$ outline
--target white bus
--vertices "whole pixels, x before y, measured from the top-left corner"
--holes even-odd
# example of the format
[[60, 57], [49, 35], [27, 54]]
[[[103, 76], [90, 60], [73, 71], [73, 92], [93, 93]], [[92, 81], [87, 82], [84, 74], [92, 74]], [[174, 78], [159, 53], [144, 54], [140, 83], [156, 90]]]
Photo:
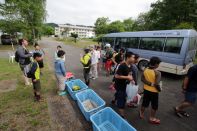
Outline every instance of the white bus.
[[196, 54], [197, 42], [197, 32], [194, 30], [162, 30], [158, 31], [151, 31], [131, 32], [113, 33], [105, 35], [103, 38], [103, 45], [107, 44], [105, 43], [110, 43], [112, 47], [116, 50], [121, 49], [119, 48], [124, 48], [128, 51], [139, 54], [141, 58], [138, 64], [139, 69], [143, 70], [148, 64], [149, 59], [153, 56], [155, 56], [159, 57], [162, 61], [159, 68], [160, 71], [171, 73], [179, 75], [183, 75], [187, 73], [188, 69], [192, 66], [195, 59]]

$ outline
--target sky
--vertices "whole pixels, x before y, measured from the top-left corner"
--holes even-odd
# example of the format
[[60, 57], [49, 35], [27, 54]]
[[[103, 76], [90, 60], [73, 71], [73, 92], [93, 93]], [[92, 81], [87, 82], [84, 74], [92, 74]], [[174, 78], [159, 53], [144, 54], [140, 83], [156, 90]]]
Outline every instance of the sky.
[[53, 22], [59, 24], [63, 24], [68, 23], [72, 24], [85, 25], [93, 26], [95, 22], [98, 17], [110, 17], [108, 18], [112, 21], [117, 20], [122, 20], [131, 17], [135, 19], [139, 14], [143, 12], [147, 12], [150, 8], [151, 3], [158, 1], [156, 0], [47, 0], [47, 8], [46, 6], [47, 12], [47, 22]]

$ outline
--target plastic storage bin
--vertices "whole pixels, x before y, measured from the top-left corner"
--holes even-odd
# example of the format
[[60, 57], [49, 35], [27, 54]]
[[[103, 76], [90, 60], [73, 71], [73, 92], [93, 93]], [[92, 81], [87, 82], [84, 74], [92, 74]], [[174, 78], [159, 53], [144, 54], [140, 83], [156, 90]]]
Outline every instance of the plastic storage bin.
[[[97, 93], [95, 93], [92, 89], [88, 89], [86, 90], [85, 90], [76, 94], [77, 102], [79, 107], [81, 111], [85, 117], [87, 121], [90, 121], [90, 116], [102, 109], [103, 109], [105, 105], [105, 101], [101, 98], [99, 97]], [[97, 106], [97, 107], [90, 110], [87, 110], [83, 104], [84, 100], [85, 102], [86, 100], [90, 100], [96, 104]]]
[[[79, 79], [75, 79], [77, 80], [72, 80], [67, 82], [66, 81], [67, 89], [69, 93], [73, 99], [74, 100], [76, 100], [76, 95], [75, 97], [76, 93], [77, 93], [88, 88], [88, 87], [84, 82]], [[80, 90], [74, 91], [72, 90], [73, 86], [79, 86], [80, 88]]]
[[133, 127], [119, 115], [111, 108], [109, 107], [107, 107], [103, 109], [96, 113], [90, 117], [92, 123], [93, 129], [93, 131], [135, 131], [137, 130]]

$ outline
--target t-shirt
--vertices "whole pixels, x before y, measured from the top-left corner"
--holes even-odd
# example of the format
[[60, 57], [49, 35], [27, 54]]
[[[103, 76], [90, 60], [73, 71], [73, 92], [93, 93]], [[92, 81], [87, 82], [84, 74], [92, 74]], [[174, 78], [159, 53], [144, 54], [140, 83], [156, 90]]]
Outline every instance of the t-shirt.
[[119, 64], [122, 60], [123, 62], [124, 57], [123, 59], [123, 54], [122, 56], [119, 52], [115, 57], [115, 62]]
[[189, 79], [189, 81], [188, 86], [186, 90], [189, 92], [197, 92], [197, 65], [195, 65], [189, 69], [187, 75], [187, 76]]
[[93, 50], [91, 53], [91, 62], [92, 60], [91, 64], [97, 64], [98, 62], [98, 55], [96, 50]]
[[[147, 69], [144, 70], [144, 73], [143, 73], [146, 80], [152, 83], [155, 83], [157, 78], [156, 77], [155, 71], [152, 69], [147, 68]], [[144, 89], [151, 92], [158, 93], [158, 89], [157, 91], [156, 87], [150, 86], [146, 84], [144, 84]]]
[[106, 60], [110, 60], [113, 56], [113, 50], [111, 49], [107, 51], [106, 52]]
[[[126, 65], [128, 64], [124, 63], [119, 66], [117, 71], [116, 74], [122, 76], [128, 76], [131, 72], [131, 68]], [[118, 90], [125, 91], [126, 91], [126, 87], [128, 83], [129, 85], [129, 81], [125, 79], [117, 79], [116, 77], [115, 82], [115, 87], [118, 92]]]
[[101, 52], [98, 50], [96, 50], [97, 56], [99, 60], [101, 57]]
[[131, 70], [133, 78], [135, 82], [135, 85], [138, 85], [138, 68], [136, 64], [132, 64], [131, 66]]

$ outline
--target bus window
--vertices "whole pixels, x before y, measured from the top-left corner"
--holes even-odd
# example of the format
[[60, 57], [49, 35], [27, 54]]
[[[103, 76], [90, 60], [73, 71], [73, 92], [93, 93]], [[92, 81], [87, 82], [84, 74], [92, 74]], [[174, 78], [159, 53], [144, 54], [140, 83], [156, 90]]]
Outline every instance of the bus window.
[[120, 38], [119, 41], [119, 45], [124, 48], [129, 48], [129, 45], [127, 41], [127, 38]]
[[162, 51], [163, 50], [163, 46], [165, 41], [165, 38], [141, 38], [140, 43], [140, 49], [147, 50], [158, 51]]
[[114, 46], [114, 42], [115, 38], [105, 37], [103, 40], [104, 46], [107, 42], [108, 43], [111, 45], [112, 48]]
[[139, 39], [137, 38], [128, 38], [128, 42], [129, 48], [138, 48], [139, 43]]
[[190, 38], [189, 46], [189, 50], [196, 50], [197, 46], [196, 37], [191, 37], [193, 38]]
[[167, 38], [166, 45], [165, 44], [164, 52], [175, 53], [180, 53], [183, 41], [183, 38]]

